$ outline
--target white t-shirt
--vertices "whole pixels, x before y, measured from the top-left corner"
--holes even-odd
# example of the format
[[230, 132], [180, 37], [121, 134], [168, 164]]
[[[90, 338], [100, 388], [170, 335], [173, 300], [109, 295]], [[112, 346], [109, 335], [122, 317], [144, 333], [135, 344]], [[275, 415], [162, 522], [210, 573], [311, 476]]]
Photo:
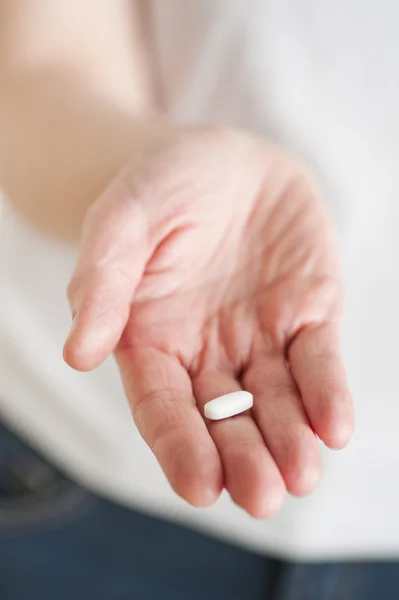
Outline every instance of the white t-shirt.
[[60, 352], [71, 321], [64, 291], [74, 263], [75, 251], [34, 232], [7, 208], [1, 223], [0, 246], [0, 409], [2, 417], [80, 481], [123, 503], [162, 515], [262, 552], [320, 559], [329, 557], [399, 555], [399, 457], [397, 368], [399, 329], [399, 234], [399, 2], [395, 0], [300, 0], [153, 0], [151, 33], [169, 116], [179, 121], [221, 123], [243, 128], [271, 137], [303, 157], [318, 173], [341, 241], [346, 289], [345, 353], [357, 410], [357, 429], [348, 449], [339, 453], [323, 450], [325, 477], [315, 492], [306, 499], [288, 498], [279, 514], [271, 520], [256, 521], [234, 506], [226, 494], [210, 509], [194, 509], [182, 502], [170, 489], [155, 460], [134, 427], [113, 359], [91, 374], [75, 373], [64, 364]]

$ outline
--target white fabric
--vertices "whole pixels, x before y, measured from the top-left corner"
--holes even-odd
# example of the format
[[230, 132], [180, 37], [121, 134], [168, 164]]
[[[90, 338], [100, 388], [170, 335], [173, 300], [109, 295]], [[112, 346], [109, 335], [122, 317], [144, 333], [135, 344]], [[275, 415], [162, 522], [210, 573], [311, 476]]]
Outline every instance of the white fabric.
[[180, 520], [215, 535], [264, 552], [318, 559], [329, 557], [399, 555], [398, 398], [396, 370], [399, 333], [399, 274], [396, 262], [399, 251], [399, 200], [399, 3], [395, 0], [300, 0], [156, 0], [152, 3], [152, 30], [167, 109], [174, 120], [221, 123], [242, 127], [275, 139], [306, 159], [318, 173], [340, 236], [346, 286], [345, 352], [357, 409], [357, 429], [349, 449], [339, 453], [323, 451], [326, 474], [316, 493], [305, 499], [288, 498], [280, 514], [269, 521], [254, 521], [223, 496], [216, 506], [205, 510], [193, 509], [184, 504], [170, 490], [156, 462], [134, 428], [115, 368], [111, 360], [92, 374], [79, 374], [65, 367], [60, 351], [71, 320], [64, 292], [74, 259], [74, 251], [34, 233], [7, 209], [2, 222], [0, 241], [0, 410], [4, 418], [81, 481], [119, 501]]

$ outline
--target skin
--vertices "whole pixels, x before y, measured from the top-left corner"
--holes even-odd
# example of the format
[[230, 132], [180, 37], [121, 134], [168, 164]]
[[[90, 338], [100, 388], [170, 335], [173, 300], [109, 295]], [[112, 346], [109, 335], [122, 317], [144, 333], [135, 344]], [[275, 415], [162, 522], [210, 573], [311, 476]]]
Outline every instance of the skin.
[[[274, 145], [236, 131], [208, 127], [178, 128], [160, 118], [146, 38], [145, 3], [125, 0], [89, 0], [83, 4], [76, 0], [2, 0], [0, 7], [0, 180], [13, 206], [35, 226], [60, 239], [80, 240], [80, 256], [68, 290], [74, 321], [64, 352], [65, 359], [74, 369], [92, 370], [114, 351], [138, 430], [153, 451], [175, 492], [196, 507], [214, 503], [224, 486], [237, 504], [256, 517], [270, 516], [280, 508], [287, 491], [298, 496], [312, 491], [322, 473], [317, 435], [330, 447], [341, 448], [348, 442], [353, 426], [353, 409], [338, 342], [342, 292], [335, 244], [330, 223], [318, 191], [305, 167]], [[203, 404], [216, 396], [242, 388], [254, 393], [254, 410], [224, 421], [210, 422], [203, 418]]]
[[[79, 261], [68, 292], [75, 319], [63, 356], [70, 365], [81, 370], [93, 369], [114, 350], [136, 425], [157, 458], [175, 492], [197, 507], [214, 503], [224, 486], [235, 502], [256, 517], [272, 516], [280, 507], [287, 491], [298, 496], [310, 492], [321, 477], [321, 460], [316, 434], [330, 447], [341, 448], [349, 441], [353, 426], [353, 409], [339, 347], [339, 321], [341, 305], [341, 285], [332, 228], [311, 178], [304, 168], [277, 147], [234, 131], [202, 128], [170, 132], [148, 146], [141, 157], [125, 168], [91, 208], [85, 220]], [[203, 405], [214, 397], [243, 388], [254, 394], [254, 409], [218, 423], [204, 420]]]
[[2, 188], [16, 209], [37, 228], [56, 238], [75, 243], [79, 240], [83, 220], [88, 208], [120, 170], [143, 145], [142, 138], [148, 139], [157, 107], [142, 12], [147, 1], [111, 0], [0, 0], [0, 179]]

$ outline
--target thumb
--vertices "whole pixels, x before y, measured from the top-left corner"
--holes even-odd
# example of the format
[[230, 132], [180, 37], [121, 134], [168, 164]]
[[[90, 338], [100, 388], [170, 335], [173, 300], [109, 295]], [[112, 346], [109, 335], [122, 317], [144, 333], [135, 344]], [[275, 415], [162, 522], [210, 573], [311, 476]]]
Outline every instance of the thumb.
[[90, 370], [98, 366], [115, 348], [125, 328], [129, 315], [132, 298], [142, 278], [149, 255], [148, 230], [148, 222], [143, 205], [122, 180], [115, 180], [99, 199], [90, 208], [84, 222], [81, 244], [76, 268], [68, 288], [68, 297], [74, 318], [71, 330], [64, 347], [64, 359], [72, 367], [79, 370]]

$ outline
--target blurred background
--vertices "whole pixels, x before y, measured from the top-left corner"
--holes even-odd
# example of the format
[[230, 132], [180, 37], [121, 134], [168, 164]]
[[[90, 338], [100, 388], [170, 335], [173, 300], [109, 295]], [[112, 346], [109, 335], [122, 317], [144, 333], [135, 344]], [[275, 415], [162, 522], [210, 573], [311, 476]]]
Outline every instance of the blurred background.
[[[5, 191], [0, 196], [0, 592], [1, 600], [93, 598], [97, 600], [158, 599], [374, 600], [399, 598], [398, 437], [397, 354], [399, 287], [398, 274], [399, 104], [399, 5], [395, 0], [334, 2], [279, 0], [131, 1], [3, 0], [0, 9], [0, 183]], [[282, 147], [311, 169], [339, 240], [345, 296], [343, 352], [355, 403], [357, 424], [351, 445], [341, 453], [330, 451], [320, 442], [324, 476], [312, 495], [299, 498], [288, 494], [280, 511], [270, 519], [255, 519], [235, 503], [225, 489], [214, 506], [195, 508], [176, 495], [133, 422], [114, 357], [87, 374], [69, 368], [61, 353], [72, 322], [66, 290], [77, 261], [81, 231], [89, 208], [126, 164], [136, 161], [147, 139], [152, 141], [163, 128], [175, 128], [183, 138], [188, 124], [233, 128]]]

